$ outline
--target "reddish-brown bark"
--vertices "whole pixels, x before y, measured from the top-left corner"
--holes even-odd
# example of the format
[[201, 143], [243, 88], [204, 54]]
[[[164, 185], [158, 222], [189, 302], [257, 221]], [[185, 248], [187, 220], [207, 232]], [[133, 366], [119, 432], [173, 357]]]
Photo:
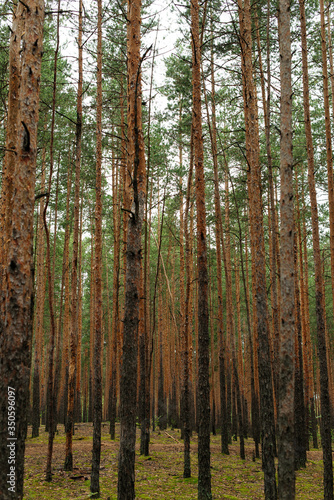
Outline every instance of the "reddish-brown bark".
[[[39, 97], [43, 40], [44, 2], [39, 0], [26, 0], [24, 9], [19, 8], [25, 23], [25, 30], [21, 40], [20, 53], [21, 72], [19, 76], [21, 84], [18, 98], [20, 103], [19, 113], [12, 117], [17, 124], [10, 124], [9, 131], [16, 127], [17, 135], [14, 139], [16, 153], [12, 181], [12, 195], [8, 201], [11, 213], [8, 222], [7, 230], [4, 235], [8, 242], [4, 263], [4, 274], [2, 284], [0, 327], [0, 401], [0, 450], [8, 450], [8, 407], [9, 387], [15, 394], [16, 419], [15, 440], [16, 463], [15, 498], [21, 499], [23, 495], [24, 462], [25, 440], [27, 432], [27, 409], [29, 405], [29, 385], [31, 361], [33, 306], [33, 227], [35, 196], [35, 178], [37, 147], [37, 132], [39, 108]], [[12, 492], [8, 490], [8, 481], [9, 466], [7, 453], [2, 453], [0, 460], [0, 496], [4, 500], [13, 498]], [[8, 217], [8, 211], [4, 216]]]
[[209, 376], [209, 328], [208, 305], [208, 281], [206, 235], [205, 191], [204, 168], [204, 158], [202, 128], [201, 95], [201, 50], [199, 34], [199, 5], [198, 0], [194, 0], [191, 4], [192, 65], [193, 105], [193, 132], [196, 196], [197, 222], [197, 256], [198, 290], [197, 316], [198, 320], [198, 462], [199, 466], [198, 489], [198, 500], [211, 500], [210, 442], [210, 399]]
[[98, 22], [97, 29], [98, 33], [97, 52], [97, 97], [96, 138], [96, 190], [95, 213], [95, 303], [94, 326], [94, 353], [93, 357], [94, 373], [94, 384], [93, 437], [92, 464], [90, 491], [93, 498], [99, 498], [100, 494], [99, 475], [100, 466], [101, 444], [102, 401], [102, 362], [103, 356], [102, 341], [103, 337], [102, 326], [103, 309], [102, 308], [102, 0], [98, 0]]
[[[300, 12], [302, 51], [304, 117], [308, 165], [308, 180], [311, 205], [311, 211], [313, 250], [315, 271], [315, 289], [317, 328], [317, 339], [320, 370], [320, 384], [321, 422], [321, 432], [324, 462], [324, 500], [333, 500], [333, 473], [330, 418], [330, 405], [328, 381], [328, 372], [325, 331], [325, 313], [323, 295], [323, 275], [321, 263], [319, 231], [318, 212], [314, 171], [314, 153], [311, 126], [310, 113], [307, 50], [306, 30], [305, 7], [304, 0], [299, 0]], [[323, 16], [323, 4], [322, 6], [322, 18]]]
[[142, 251], [141, 236], [145, 205], [146, 191], [146, 174], [142, 125], [141, 94], [141, 63], [140, 50], [141, 0], [128, 1], [127, 47], [128, 59], [128, 120], [127, 169], [132, 179], [132, 204], [128, 218], [126, 262], [125, 300], [124, 311], [123, 334], [123, 350], [120, 389], [120, 416], [121, 428], [118, 470], [118, 500], [131, 500], [135, 498], [134, 483], [135, 479], [134, 463], [135, 459], [137, 374], [138, 331], [139, 315], [139, 299], [141, 256]]
[[252, 258], [253, 288], [255, 295], [256, 330], [258, 339], [258, 359], [262, 438], [262, 461], [264, 473], [265, 496], [266, 500], [276, 500], [277, 497], [274, 460], [275, 436], [274, 408], [272, 376], [270, 352], [268, 312], [266, 290], [266, 278], [262, 204], [261, 189], [261, 178], [259, 148], [259, 137], [257, 103], [256, 89], [254, 84], [252, 64], [252, 38], [251, 5], [249, 0], [238, 0], [240, 32], [240, 44], [241, 48], [245, 122], [246, 128], [246, 139], [247, 177], [249, 204], [251, 245]]

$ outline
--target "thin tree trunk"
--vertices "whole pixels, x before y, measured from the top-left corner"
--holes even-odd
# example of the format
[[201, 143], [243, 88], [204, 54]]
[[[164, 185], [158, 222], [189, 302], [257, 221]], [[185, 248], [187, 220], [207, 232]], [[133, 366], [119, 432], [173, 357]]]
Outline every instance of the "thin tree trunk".
[[[299, 195], [298, 184], [298, 175], [296, 169], [295, 174], [296, 218], [297, 242], [297, 257], [299, 268], [299, 285], [300, 307], [300, 315], [302, 342], [302, 350], [299, 354], [299, 359], [302, 355], [303, 362], [302, 366], [299, 366], [299, 372], [301, 377], [304, 394], [303, 408], [305, 423], [304, 438], [305, 446], [304, 446], [306, 455], [306, 450], [309, 450], [309, 433], [310, 423], [309, 406], [311, 390], [310, 385], [310, 371], [308, 355], [307, 336], [307, 321], [308, 311], [306, 307], [305, 284], [304, 268], [303, 261], [307, 262], [307, 255], [303, 255], [302, 235], [301, 226], [302, 222], [301, 219]], [[299, 431], [296, 426], [296, 444], [299, 440], [297, 434]], [[295, 388], [295, 397], [300, 398], [297, 394]], [[296, 456], [295, 462], [298, 463], [298, 456]], [[299, 444], [297, 444], [299, 450]]]
[[[209, 119], [209, 112], [206, 92], [205, 97], [210, 135], [214, 170], [214, 190], [215, 212], [216, 257], [217, 265], [217, 281], [218, 303], [218, 332], [219, 354], [220, 388], [221, 433], [221, 453], [229, 455], [228, 442], [228, 424], [227, 419], [226, 396], [225, 367], [225, 345], [223, 319], [223, 303], [222, 280], [222, 261], [221, 244], [224, 248], [222, 224], [222, 217], [220, 205], [221, 205], [219, 188], [217, 145], [216, 110], [215, 99], [214, 55], [213, 52], [213, 47], [211, 47], [211, 83], [212, 115], [211, 117], [212, 127]], [[204, 91], [205, 89], [205, 81], [204, 83]]]
[[[141, 403], [142, 414], [141, 415], [141, 429], [140, 452], [145, 456], [149, 456], [150, 430], [150, 392], [151, 370], [150, 342], [149, 315], [150, 298], [149, 277], [149, 255], [150, 249], [149, 240], [150, 236], [148, 220], [148, 199], [146, 196], [145, 211], [146, 224], [145, 222], [144, 251], [143, 286], [143, 316], [143, 342], [141, 360], [142, 358], [141, 373], [141, 388], [140, 397], [142, 398]], [[158, 34], [159, 30], [157, 30], [153, 51], [151, 71], [148, 117], [147, 134], [147, 164], [146, 191], [148, 193], [150, 173], [151, 139], [150, 135], [151, 121], [151, 112], [155, 53]]]
[[[62, 358], [61, 367], [60, 386], [58, 398], [57, 410], [58, 414], [62, 413], [63, 421], [65, 422], [66, 409], [64, 404], [67, 399], [67, 393], [65, 389], [67, 384], [68, 370], [68, 354], [69, 340], [70, 318], [70, 280], [69, 257], [70, 225], [70, 200], [72, 181], [72, 165], [71, 158], [69, 158], [69, 162], [67, 178], [66, 216], [66, 221], [64, 241], [63, 273], [64, 277], [64, 291], [65, 295], [63, 328], [62, 345]], [[59, 331], [61, 327], [61, 322], [59, 325]]]
[[[294, 406], [295, 440], [294, 438], [295, 458], [295, 471], [306, 466], [307, 455], [306, 451], [308, 440], [305, 423], [305, 408], [304, 391], [303, 368], [302, 335], [300, 291], [300, 283], [297, 278], [295, 281], [295, 328], [296, 332], [295, 339], [295, 383]], [[295, 248], [294, 252], [295, 268], [295, 276], [298, 277], [298, 261], [297, 238], [296, 231], [295, 234]]]
[[81, 156], [82, 118], [82, 90], [83, 86], [82, 73], [82, 0], [79, 0], [79, 28], [78, 39], [79, 61], [79, 76], [77, 98], [76, 146], [75, 175], [74, 214], [73, 240], [71, 287], [71, 319], [70, 342], [69, 374], [68, 383], [68, 401], [66, 425], [66, 439], [65, 460], [64, 469], [69, 471], [73, 470], [73, 462], [72, 445], [74, 418], [74, 399], [76, 376], [77, 338], [78, 334], [78, 306], [77, 302], [78, 296], [78, 246], [79, 224], [80, 198], [80, 178]]
[[[240, 455], [241, 459], [245, 459], [244, 436], [243, 429], [242, 410], [240, 390], [235, 342], [234, 333], [235, 326], [234, 321], [233, 301], [232, 292], [232, 264], [231, 255], [230, 232], [229, 194], [229, 190], [228, 179], [229, 175], [227, 162], [225, 157], [225, 225], [226, 238], [225, 251], [225, 264], [226, 286], [227, 318], [232, 358], [233, 382], [233, 386], [235, 391], [234, 395], [236, 403], [235, 423], [238, 420], [240, 440]], [[235, 408], [233, 405], [233, 412]]]
[[[52, 458], [54, 431], [55, 409], [54, 386], [54, 352], [56, 332], [56, 328], [54, 310], [54, 266], [52, 271], [51, 266], [50, 237], [46, 219], [46, 215], [50, 197], [52, 182], [54, 155], [54, 150], [53, 146], [54, 140], [56, 102], [57, 78], [57, 66], [59, 47], [59, 42], [60, 0], [58, 0], [57, 29], [57, 39], [54, 57], [54, 67], [53, 90], [52, 108], [51, 131], [50, 154], [50, 167], [48, 189], [48, 195], [44, 209], [43, 215], [46, 238], [46, 251], [47, 255], [46, 260], [48, 283], [49, 306], [50, 318], [49, 362], [48, 373], [47, 407], [48, 411], [47, 426], [49, 431], [47, 460], [46, 469], [46, 481], [52, 482]], [[56, 216], [55, 218], [55, 233], [56, 231]]]
[[120, 213], [118, 209], [118, 192], [120, 192], [120, 185], [118, 188], [116, 168], [113, 161], [113, 211], [114, 233], [114, 259], [113, 282], [113, 298], [112, 321], [111, 325], [112, 331], [112, 340], [111, 373], [109, 403], [110, 412], [109, 416], [110, 420], [110, 436], [113, 441], [115, 437], [116, 407], [117, 401], [117, 351], [119, 332], [119, 298], [120, 276]]
[[83, 221], [83, 190], [81, 190], [80, 224], [79, 231], [79, 252], [78, 257], [79, 261], [78, 272], [78, 345], [77, 350], [76, 373], [76, 399], [75, 414], [75, 418], [77, 422], [82, 422], [81, 390], [81, 380], [82, 376], [81, 373], [82, 369], [81, 360], [82, 336], [82, 243]]
[[[44, 209], [44, 197], [42, 197], [39, 206], [37, 246], [37, 283], [36, 304], [35, 315], [36, 313], [35, 334], [35, 356], [34, 363], [33, 386], [33, 403], [32, 426], [32, 437], [39, 437], [40, 415], [40, 368], [42, 353], [43, 322], [45, 294], [45, 270], [44, 259], [45, 255], [44, 242], [43, 217]], [[42, 167], [41, 192], [44, 192], [45, 186], [45, 161], [46, 151], [43, 147], [42, 158]]]
[[248, 244], [247, 239], [247, 232], [245, 237], [246, 263], [246, 272], [245, 270], [243, 254], [242, 237], [242, 231], [239, 210], [233, 183], [231, 176], [230, 179], [232, 187], [236, 209], [239, 232], [239, 251], [243, 284], [246, 307], [246, 314], [250, 355], [251, 397], [252, 432], [252, 436], [255, 443], [255, 457], [259, 458], [260, 429], [259, 416], [259, 410], [258, 393], [256, 392], [255, 381], [254, 352], [252, 333], [250, 311], [250, 303], [248, 285], [248, 263], [247, 265], [248, 257], [247, 248]]
[[257, 48], [259, 56], [259, 63], [264, 117], [266, 138], [266, 146], [268, 169], [269, 199], [270, 200], [269, 217], [269, 223], [271, 240], [270, 257], [270, 276], [271, 288], [273, 339], [274, 383], [276, 398], [278, 404], [279, 364], [279, 312], [277, 288], [277, 259], [278, 239], [276, 231], [277, 222], [274, 193], [272, 159], [270, 135], [271, 126], [270, 119], [271, 80], [270, 63], [270, 41], [269, 37], [270, 19], [270, 4], [268, 0], [267, 7], [267, 100], [265, 93], [265, 83], [262, 65], [262, 61], [259, 29], [258, 24], [257, 11], [255, 17], [257, 40]]
[[[191, 284], [192, 276], [190, 264], [191, 255], [190, 250], [190, 244], [188, 224], [191, 188], [193, 175], [193, 163], [191, 160], [189, 170], [185, 211], [184, 216], [180, 209], [180, 266], [181, 264], [181, 255], [182, 255], [186, 270], [186, 288], [185, 295], [182, 287], [182, 291], [184, 300], [183, 302], [180, 295], [180, 306], [184, 308], [184, 320], [182, 325], [183, 329], [183, 355], [182, 359], [183, 367], [183, 425], [184, 447], [184, 466], [183, 477], [191, 477], [190, 439], [190, 377], [189, 340], [191, 333], [190, 325], [192, 316], [191, 311]], [[183, 232], [185, 241], [185, 263], [184, 260], [184, 254], [181, 253], [181, 244], [183, 249]], [[181, 201], [182, 204], [182, 196]]]

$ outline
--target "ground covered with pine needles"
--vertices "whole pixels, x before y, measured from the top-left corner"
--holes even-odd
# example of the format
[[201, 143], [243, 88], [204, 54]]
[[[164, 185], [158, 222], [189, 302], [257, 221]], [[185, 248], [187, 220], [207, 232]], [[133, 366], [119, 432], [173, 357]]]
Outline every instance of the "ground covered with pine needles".
[[[24, 500], [47, 500], [90, 499], [90, 466], [93, 429], [91, 424], [76, 424], [73, 443], [74, 471], [68, 472], [63, 471], [65, 444], [64, 426], [58, 426], [58, 431], [54, 443], [53, 468], [53, 483], [45, 483], [45, 471], [48, 435], [42, 429], [38, 438], [28, 437], [26, 444], [25, 487]], [[136, 461], [136, 499], [141, 500], [170, 500], [197, 499], [197, 434], [193, 435], [191, 442], [191, 454], [192, 478], [183, 479], [183, 447], [179, 430], [156, 431], [151, 433], [150, 457], [139, 456], [139, 428], [137, 432]], [[238, 453], [238, 443], [234, 443], [230, 448], [230, 456], [223, 456], [220, 452], [220, 436], [211, 436], [212, 495], [214, 499], [259, 500], [263, 498], [263, 476], [260, 460], [253, 461], [253, 444], [251, 439], [246, 441], [246, 461], [240, 460]], [[119, 444], [119, 424], [116, 429], [116, 441], [111, 441], [108, 433], [109, 427], [107, 423], [103, 424], [100, 480], [101, 496], [103, 500], [117, 500], [117, 456]], [[322, 481], [322, 452], [317, 450], [311, 450], [308, 454], [307, 468], [297, 472], [296, 491], [296, 499], [319, 500], [323, 498]], [[31, 437], [31, 427], [27, 434]]]

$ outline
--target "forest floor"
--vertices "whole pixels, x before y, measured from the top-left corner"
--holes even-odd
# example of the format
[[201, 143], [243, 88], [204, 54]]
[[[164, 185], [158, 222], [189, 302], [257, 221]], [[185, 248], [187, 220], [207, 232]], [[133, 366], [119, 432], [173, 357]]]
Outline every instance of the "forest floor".
[[[73, 453], [74, 469], [72, 473], [63, 471], [65, 446], [65, 437], [64, 426], [58, 426], [58, 433], [55, 437], [53, 459], [53, 483], [44, 482], [47, 448], [47, 434], [42, 426], [39, 438], [28, 437], [26, 443], [25, 481], [25, 500], [49, 500], [90, 499], [90, 466], [93, 428], [91, 424], [76, 424], [73, 442]], [[197, 434], [193, 435], [191, 442], [191, 456], [192, 478], [183, 479], [183, 443], [180, 439], [180, 430], [173, 430], [151, 432], [150, 457], [139, 456], [139, 429], [137, 429], [136, 460], [136, 500], [170, 500], [197, 499]], [[245, 500], [260, 500], [264, 498], [263, 487], [263, 476], [260, 460], [253, 461], [253, 443], [250, 439], [246, 441], [246, 461], [240, 460], [238, 442], [230, 446], [230, 456], [225, 456], [220, 453], [220, 436], [211, 436], [212, 495], [214, 499]], [[116, 441], [111, 441], [108, 433], [110, 424], [104, 423], [102, 433], [101, 470], [100, 475], [101, 500], [115, 500], [117, 496], [117, 458], [119, 443], [119, 424], [116, 428]], [[323, 498], [322, 481], [323, 468], [321, 451], [311, 450], [308, 454], [307, 467], [297, 473], [296, 496], [297, 500], [319, 500]], [[31, 437], [31, 426], [27, 434]]]

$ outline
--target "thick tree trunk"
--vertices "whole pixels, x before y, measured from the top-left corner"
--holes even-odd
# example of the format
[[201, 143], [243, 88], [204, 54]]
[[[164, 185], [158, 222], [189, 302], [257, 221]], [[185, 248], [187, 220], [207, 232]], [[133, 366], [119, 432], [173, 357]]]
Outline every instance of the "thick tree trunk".
[[95, 320], [94, 325], [95, 329], [94, 336], [94, 389], [93, 434], [92, 467], [90, 489], [92, 498], [100, 498], [100, 492], [99, 477], [101, 446], [102, 399], [102, 368], [103, 352], [101, 347], [103, 338], [102, 325], [103, 310], [102, 309], [102, 0], [98, 0], [98, 24], [97, 29], [98, 33], [97, 52], [97, 116], [96, 121], [97, 125], [96, 132], [96, 191], [95, 214]]
[[208, 281], [206, 235], [205, 191], [204, 170], [204, 158], [202, 128], [201, 95], [201, 51], [199, 35], [199, 7], [198, 0], [194, 0], [191, 4], [192, 65], [193, 101], [193, 126], [194, 158], [196, 181], [197, 234], [197, 259], [198, 281], [198, 430], [198, 464], [199, 468], [198, 487], [198, 500], [211, 500], [210, 441], [210, 399], [209, 376], [209, 338], [208, 303]]
[[[26, 0], [22, 14], [25, 24], [24, 35], [19, 39], [21, 59], [20, 90], [19, 96], [20, 112], [11, 118], [9, 130], [17, 129], [17, 136], [14, 140], [16, 154], [12, 182], [12, 195], [8, 201], [6, 215], [8, 222], [7, 231], [2, 234], [8, 243], [4, 257], [4, 278], [1, 299], [0, 334], [0, 450], [8, 450], [0, 455], [0, 496], [3, 500], [23, 498], [24, 457], [25, 440], [27, 433], [27, 409], [29, 405], [29, 385], [31, 361], [32, 328], [33, 314], [33, 222], [35, 198], [35, 177], [37, 146], [37, 135], [41, 66], [43, 43], [44, 2], [37, 0]], [[7, 484], [10, 471], [9, 454], [12, 449], [15, 454], [15, 471], [10, 480], [13, 484]], [[15, 411], [16, 428], [8, 427], [8, 411]], [[21, 7], [16, 12], [21, 16]], [[13, 38], [19, 34], [14, 32]]]
[[249, 0], [238, 0], [241, 42], [243, 78], [245, 122], [246, 126], [246, 154], [248, 166], [248, 189], [250, 213], [250, 225], [252, 256], [252, 267], [254, 274], [255, 307], [258, 341], [259, 386], [260, 390], [262, 441], [262, 461], [264, 473], [265, 496], [266, 500], [276, 500], [277, 497], [274, 460], [275, 438], [274, 403], [269, 338], [269, 329], [266, 287], [266, 278], [263, 221], [259, 148], [259, 138], [256, 89], [255, 89], [252, 71], [252, 45], [251, 6]]
[[330, 403], [328, 383], [328, 374], [325, 331], [325, 313], [323, 297], [323, 276], [321, 262], [319, 233], [318, 212], [314, 171], [314, 155], [310, 116], [309, 89], [307, 51], [305, 9], [304, 0], [299, 0], [300, 10], [302, 51], [303, 83], [304, 116], [306, 140], [308, 160], [308, 178], [311, 207], [312, 233], [313, 241], [313, 249], [315, 272], [315, 289], [317, 328], [317, 336], [318, 352], [320, 368], [320, 388], [321, 420], [321, 437], [323, 450], [324, 470], [324, 500], [333, 500], [333, 473], [330, 418]]
[[127, 47], [128, 55], [128, 149], [127, 167], [132, 179], [132, 187], [133, 199], [130, 216], [128, 222], [126, 261], [125, 301], [124, 312], [123, 337], [123, 349], [120, 390], [120, 412], [121, 428], [118, 473], [118, 500], [131, 500], [135, 498], [135, 492], [134, 488], [135, 476], [136, 408], [137, 378], [137, 362], [138, 340], [140, 272], [142, 247], [141, 242], [141, 236], [145, 205], [146, 189], [146, 180], [144, 146], [142, 127], [141, 92], [140, 26], [141, 22], [141, 0], [128, 1]]
[[[7, 124], [5, 148], [5, 154], [3, 159], [2, 174], [1, 197], [0, 226], [0, 241], [2, 250], [0, 254], [0, 278], [1, 290], [5, 285], [5, 266], [8, 243], [6, 236], [10, 230], [12, 208], [10, 202], [13, 192], [13, 174], [15, 169], [17, 140], [19, 131], [18, 124], [20, 105], [21, 69], [20, 65], [21, 61], [20, 56], [21, 40], [22, 32], [24, 29], [24, 19], [23, 4], [19, 3], [13, 16], [9, 49], [9, 83]], [[3, 301], [1, 301], [1, 306], [3, 305]], [[0, 311], [4, 314], [3, 310]]]
[[279, 0], [279, 16], [278, 20], [280, 55], [281, 96], [280, 148], [281, 206], [280, 250], [281, 260], [281, 319], [279, 359], [280, 363], [279, 377], [278, 448], [278, 495], [281, 500], [291, 500], [295, 498], [295, 462], [294, 457], [295, 445], [294, 422], [294, 404], [295, 352], [295, 298], [294, 259], [294, 203], [293, 180], [292, 129], [292, 99], [291, 66], [290, 8], [290, 0]]

